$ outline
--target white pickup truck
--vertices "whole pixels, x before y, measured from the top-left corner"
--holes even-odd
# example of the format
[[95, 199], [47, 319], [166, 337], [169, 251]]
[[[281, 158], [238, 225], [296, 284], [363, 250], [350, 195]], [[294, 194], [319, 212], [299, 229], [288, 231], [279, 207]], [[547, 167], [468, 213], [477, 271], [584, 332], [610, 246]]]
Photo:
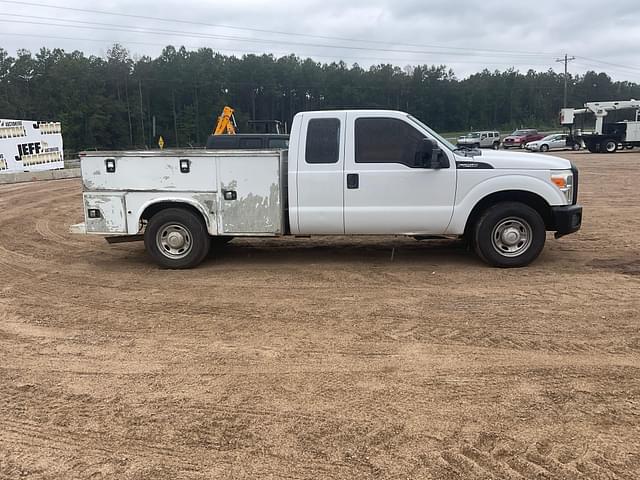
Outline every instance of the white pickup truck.
[[486, 152], [458, 149], [411, 115], [396, 111], [368, 110], [302, 112], [294, 116], [288, 150], [213, 150], [86, 152], [81, 157], [85, 223], [73, 227], [73, 231], [106, 236], [110, 242], [144, 239], [146, 249], [156, 262], [166, 268], [190, 268], [201, 263], [211, 248], [236, 237], [298, 235], [402, 235], [420, 238], [440, 237], [464, 237], [486, 263], [500, 267], [520, 267], [528, 264], [541, 254], [548, 230], [556, 232], [556, 238], [576, 231], [581, 227], [582, 207], [577, 204], [578, 170], [568, 161], [557, 157], [497, 151]]

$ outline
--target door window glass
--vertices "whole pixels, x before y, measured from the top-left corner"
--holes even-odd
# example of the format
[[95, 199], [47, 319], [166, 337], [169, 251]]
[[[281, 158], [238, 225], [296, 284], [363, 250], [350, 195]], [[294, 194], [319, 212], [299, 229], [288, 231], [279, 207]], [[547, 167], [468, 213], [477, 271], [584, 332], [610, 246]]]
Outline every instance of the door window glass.
[[405, 122], [394, 118], [379, 118], [358, 118], [355, 123], [355, 163], [397, 163], [412, 167], [416, 166], [415, 159], [416, 153], [424, 138], [423, 134]]

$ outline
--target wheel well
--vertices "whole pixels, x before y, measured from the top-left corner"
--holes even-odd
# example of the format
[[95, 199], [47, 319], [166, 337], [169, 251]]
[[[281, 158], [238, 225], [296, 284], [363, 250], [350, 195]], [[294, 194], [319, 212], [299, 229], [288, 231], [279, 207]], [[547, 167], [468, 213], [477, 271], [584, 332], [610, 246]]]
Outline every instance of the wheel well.
[[208, 223], [207, 219], [198, 208], [188, 203], [177, 201], [163, 201], [154, 203], [146, 207], [142, 213], [140, 219], [141, 221], [145, 220], [146, 221], [150, 220], [154, 215], [163, 210], [169, 208], [179, 208], [191, 211], [203, 220], [205, 227], [208, 227]]
[[550, 226], [552, 222], [552, 215], [550, 206], [543, 198], [536, 194], [531, 192], [515, 190], [503, 191], [493, 193], [485, 197], [477, 203], [471, 212], [467, 220], [464, 233], [467, 238], [473, 226], [481, 215], [485, 211], [490, 207], [500, 202], [508, 201], [519, 202], [527, 205], [535, 210], [541, 215], [546, 227]]

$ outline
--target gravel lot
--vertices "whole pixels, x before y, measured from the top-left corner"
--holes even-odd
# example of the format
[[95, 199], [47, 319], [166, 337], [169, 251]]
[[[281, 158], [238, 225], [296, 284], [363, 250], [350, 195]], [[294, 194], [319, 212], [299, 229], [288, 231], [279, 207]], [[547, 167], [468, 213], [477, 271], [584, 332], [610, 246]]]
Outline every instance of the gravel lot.
[[81, 185], [77, 179], [0, 186], [0, 479], [184, 479], [279, 478], [392, 479], [559, 478], [635, 479], [640, 477], [640, 152], [611, 154], [561, 153], [581, 168], [580, 202], [585, 206], [583, 231], [556, 241], [550, 235], [543, 255], [529, 268], [514, 270], [489, 269], [457, 242], [424, 242], [392, 237], [237, 240], [195, 271], [163, 271], [152, 265], [140, 243], [109, 246], [101, 239], [67, 234], [68, 225], [81, 221]]

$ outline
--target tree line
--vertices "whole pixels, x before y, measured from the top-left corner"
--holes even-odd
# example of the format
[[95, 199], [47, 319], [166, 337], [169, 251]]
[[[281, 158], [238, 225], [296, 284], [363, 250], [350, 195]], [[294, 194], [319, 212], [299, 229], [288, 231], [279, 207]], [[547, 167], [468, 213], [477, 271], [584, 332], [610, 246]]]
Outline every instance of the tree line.
[[[246, 55], [240, 57], [223, 55], [210, 48], [202, 48], [195, 51], [167, 46], [157, 58], [145, 56], [135, 59], [121, 45], [113, 45], [105, 57], [85, 56], [82, 52], [43, 48], [35, 54], [20, 49], [14, 57], [0, 47], [0, 118], [62, 121], [66, 150], [135, 148], [154, 147], [160, 134], [169, 147], [203, 146], [224, 104], [232, 106], [242, 132], [247, 120], [277, 119], [289, 125], [296, 112], [314, 109], [349, 108], [390, 108], [409, 112], [438, 131], [459, 131], [471, 129], [498, 129], [505, 131], [521, 126], [558, 127], [558, 111], [562, 107], [564, 76], [551, 71], [482, 71], [460, 80], [445, 65], [421, 65], [402, 68], [388, 64], [376, 65], [366, 69], [356, 64], [349, 66], [343, 62], [321, 63], [296, 56]], [[587, 101], [640, 98], [640, 84], [613, 80], [605, 73], [590, 72], [569, 77], [568, 106], [578, 106]]]

